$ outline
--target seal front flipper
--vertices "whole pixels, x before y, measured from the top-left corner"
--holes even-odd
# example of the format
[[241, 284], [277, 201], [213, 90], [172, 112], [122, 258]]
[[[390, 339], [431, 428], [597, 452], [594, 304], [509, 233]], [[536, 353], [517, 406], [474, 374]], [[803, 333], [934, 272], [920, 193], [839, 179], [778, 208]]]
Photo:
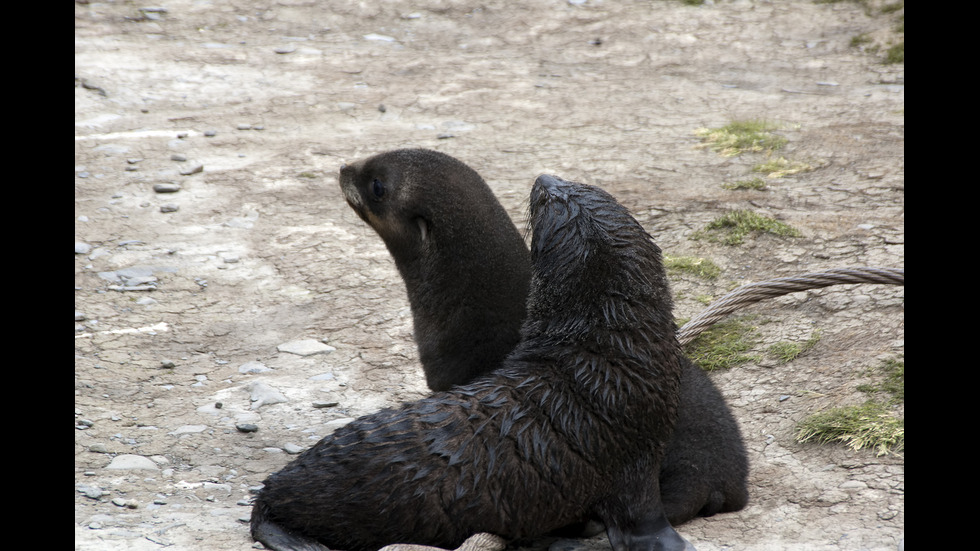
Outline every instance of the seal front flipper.
[[658, 512], [651, 512], [632, 526], [627, 527], [611, 526], [607, 529], [607, 536], [614, 551], [697, 551], [693, 545], [677, 533], [671, 525], [662, 511]]

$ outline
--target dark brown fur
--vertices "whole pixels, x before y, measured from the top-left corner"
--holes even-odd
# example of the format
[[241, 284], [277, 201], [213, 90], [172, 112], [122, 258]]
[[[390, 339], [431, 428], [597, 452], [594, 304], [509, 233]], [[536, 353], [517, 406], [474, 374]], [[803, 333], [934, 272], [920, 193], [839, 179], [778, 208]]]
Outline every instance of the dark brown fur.
[[519, 344], [498, 369], [467, 384], [406, 405], [357, 419], [324, 439], [267, 480], [254, 505], [251, 530], [256, 538], [274, 548], [287, 539], [317, 542], [333, 549], [369, 551], [391, 543], [420, 543], [453, 549], [473, 533], [488, 532], [510, 539], [533, 536], [596, 516], [604, 523], [614, 550], [679, 550], [688, 545], [666, 522], [657, 486], [659, 466], [676, 417], [682, 356], [674, 335], [670, 298], [659, 249], [625, 209], [604, 191], [542, 175], [534, 184], [530, 203], [532, 274], [527, 317]]
[[421, 150], [396, 150], [341, 168], [340, 183], [348, 203], [384, 240], [405, 283], [413, 315], [415, 337], [429, 388], [442, 391], [497, 368], [517, 342], [530, 280], [530, 264], [524, 240], [487, 185], [472, 168], [440, 152]]
[[[341, 169], [340, 184], [351, 207], [378, 232], [387, 245], [405, 281], [415, 321], [415, 334], [428, 384], [434, 390], [444, 390], [455, 384], [464, 384], [500, 365], [500, 359], [518, 343], [518, 330], [524, 318], [527, 283], [530, 278], [530, 257], [523, 239], [482, 178], [467, 165], [447, 155], [429, 150], [414, 149], [384, 152]], [[684, 357], [678, 423], [665, 458], [660, 479], [662, 499], [670, 522], [676, 526], [693, 518], [742, 509], [746, 503], [748, 462], [737, 424], [723, 398], [704, 371]], [[379, 181], [386, 191], [380, 198], [373, 193], [374, 182]]]

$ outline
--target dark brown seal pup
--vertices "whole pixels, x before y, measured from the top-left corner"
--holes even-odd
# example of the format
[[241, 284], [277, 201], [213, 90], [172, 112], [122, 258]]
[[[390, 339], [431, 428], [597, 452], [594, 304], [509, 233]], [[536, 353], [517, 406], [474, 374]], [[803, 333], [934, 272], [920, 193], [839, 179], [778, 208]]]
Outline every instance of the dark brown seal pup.
[[657, 485], [659, 466], [676, 417], [682, 354], [674, 335], [671, 300], [658, 246], [622, 206], [602, 190], [541, 175], [533, 186], [530, 202], [532, 277], [521, 341], [498, 369], [469, 383], [409, 404], [357, 419], [324, 439], [266, 480], [253, 506], [252, 536], [277, 550], [284, 539], [312, 540], [333, 550], [372, 551], [390, 543], [414, 543], [454, 548], [474, 533], [492, 533], [507, 539], [535, 536], [594, 516], [602, 520], [615, 551], [692, 549], [666, 521]]
[[531, 268], [524, 240], [501, 205], [479, 175], [464, 163], [436, 151], [420, 150], [397, 150], [341, 168], [341, 184], [347, 202], [383, 239], [405, 283], [413, 315], [414, 333], [429, 388], [442, 391], [496, 368], [519, 339], [520, 322], [524, 317]]
[[[377, 231], [387, 245], [406, 284], [414, 318], [416, 338], [428, 384], [434, 391], [465, 383], [499, 365], [500, 359], [518, 343], [518, 328], [523, 321], [530, 262], [527, 247], [509, 217], [478, 173], [457, 159], [434, 151], [414, 149], [385, 152], [342, 168], [339, 182], [350, 206]], [[744, 508], [748, 497], [747, 484], [748, 462], [738, 425], [718, 390], [704, 371], [684, 357], [678, 422], [660, 474], [661, 496], [670, 522], [676, 526], [696, 517]]]

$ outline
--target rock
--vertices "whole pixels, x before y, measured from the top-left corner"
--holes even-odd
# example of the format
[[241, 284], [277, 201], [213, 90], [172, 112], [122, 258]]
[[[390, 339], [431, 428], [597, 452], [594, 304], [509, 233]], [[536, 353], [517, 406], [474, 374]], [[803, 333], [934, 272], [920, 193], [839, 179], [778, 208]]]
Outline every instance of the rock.
[[82, 494], [91, 499], [98, 499], [102, 497], [105, 493], [101, 488], [95, 486], [85, 485], [76, 485], [77, 491]]
[[251, 374], [267, 372], [273, 370], [261, 362], [257, 361], [250, 361], [245, 363], [240, 366], [238, 371], [241, 373], [251, 373]]
[[204, 432], [208, 428], [207, 425], [185, 425], [180, 427], [179, 427], [168, 434], [178, 436], [184, 434], [191, 434]]
[[251, 409], [255, 410], [263, 406], [287, 402], [287, 398], [278, 391], [267, 384], [259, 381], [249, 384], [250, 398], [252, 402]]
[[202, 163], [197, 163], [181, 170], [178, 172], [182, 175], [190, 175], [202, 172], [204, 168]]
[[105, 468], [111, 470], [159, 470], [156, 464], [150, 459], [141, 455], [129, 454], [122, 454], [114, 458]]
[[180, 191], [181, 187], [178, 183], [169, 182], [167, 183], [160, 183], [154, 184], [153, 189], [156, 193], [174, 193]]
[[302, 356], [309, 356], [317, 354], [329, 353], [337, 349], [333, 347], [325, 344], [313, 339], [304, 339], [287, 342], [276, 347], [278, 351], [290, 353]]

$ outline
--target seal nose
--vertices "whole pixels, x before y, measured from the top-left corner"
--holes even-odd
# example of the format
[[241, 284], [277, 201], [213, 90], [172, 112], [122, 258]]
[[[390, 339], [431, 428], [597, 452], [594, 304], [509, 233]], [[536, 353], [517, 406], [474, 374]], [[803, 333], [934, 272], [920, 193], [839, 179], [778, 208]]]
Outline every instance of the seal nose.
[[551, 188], [560, 184], [561, 180], [555, 176], [547, 174], [541, 174], [536, 178], [535, 183], [537, 185], [542, 186], [547, 188]]
[[533, 187], [539, 193], [545, 193], [549, 196], [567, 199], [567, 190], [569, 183], [559, 177], [547, 174], [541, 174], [536, 179]]

